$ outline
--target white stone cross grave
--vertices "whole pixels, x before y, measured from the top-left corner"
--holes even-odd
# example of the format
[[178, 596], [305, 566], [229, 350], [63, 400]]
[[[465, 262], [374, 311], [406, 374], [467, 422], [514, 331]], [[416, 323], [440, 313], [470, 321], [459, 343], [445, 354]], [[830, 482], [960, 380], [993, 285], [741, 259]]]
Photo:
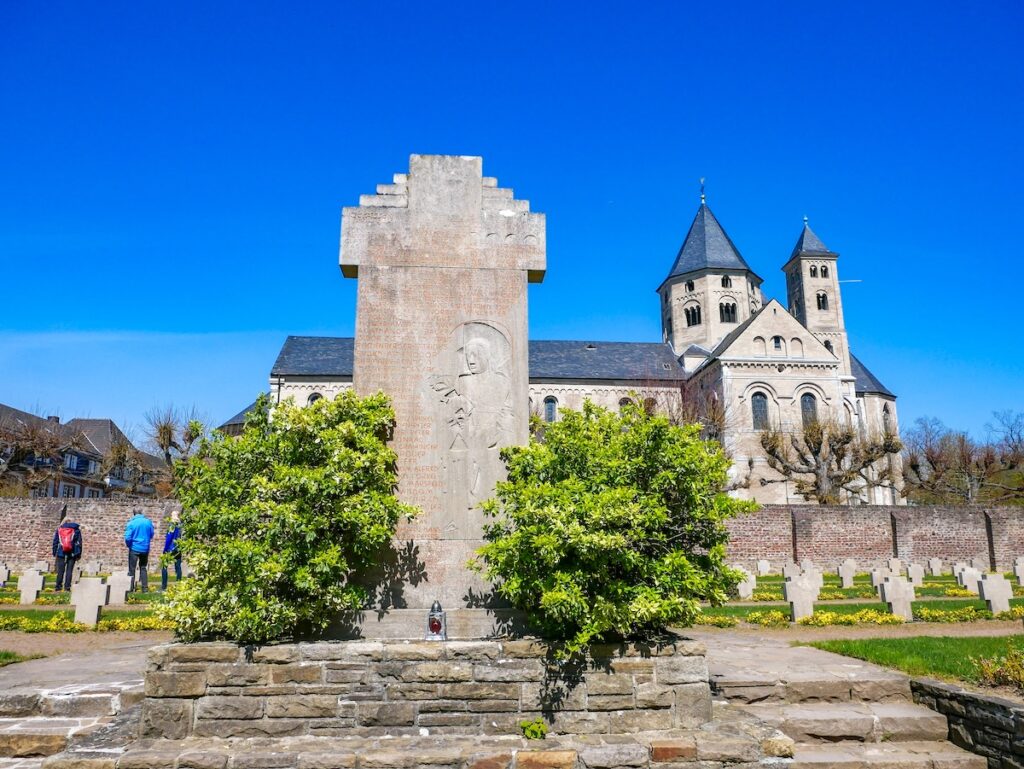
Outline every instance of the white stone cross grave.
[[893, 557], [887, 560], [887, 568], [893, 574], [897, 576], [901, 575], [903, 572], [903, 564], [900, 558]]
[[987, 572], [990, 564], [987, 558], [983, 558], [979, 556], [971, 558], [971, 566], [980, 572]]
[[796, 621], [804, 617], [808, 617], [812, 615], [818, 591], [817, 586], [814, 581], [805, 576], [797, 576], [785, 580], [783, 584], [783, 592], [784, 598], [790, 605], [791, 621]]
[[[1019, 585], [1024, 585], [1024, 557], [1018, 557], [1015, 561], [1013, 571]], [[2, 575], [2, 571], [0, 571], [0, 575]]]
[[838, 569], [838, 574], [841, 580], [842, 588], [847, 589], [854, 587], [854, 578], [856, 573], [857, 567], [856, 561], [852, 559], [845, 559]]
[[42, 573], [46, 573], [50, 571], [51, 566], [49, 561], [43, 560], [34, 562], [32, 566], [33, 569]]
[[34, 603], [43, 588], [44, 578], [40, 572], [34, 569], [28, 569], [22, 572], [18, 583], [20, 594], [19, 604], [28, 605]]
[[928, 560], [928, 566], [930, 575], [936, 577], [941, 576], [942, 572], [943, 563], [941, 559], [933, 557]]
[[104, 583], [102, 579], [97, 577], [82, 578], [72, 589], [71, 604], [75, 606], [74, 622], [94, 626], [98, 623], [102, 608], [109, 603], [110, 591], [110, 586]]
[[924, 567], [918, 564], [910, 564], [907, 569], [907, 575], [910, 582], [916, 589], [923, 586], [925, 571]]
[[913, 620], [912, 603], [915, 597], [914, 587], [902, 576], [893, 575], [886, 578], [881, 585], [881, 593], [882, 599], [887, 605], [891, 614], [901, 616], [908, 621]]
[[803, 573], [807, 573], [815, 570], [816, 568], [814, 562], [810, 559], [805, 558], [801, 560], [800, 565]]
[[978, 593], [978, 583], [982, 576], [981, 572], [973, 568], [969, 567], [960, 573], [958, 580], [963, 588], [974, 593]]
[[960, 581], [959, 576], [965, 569], [969, 568], [969, 564], [959, 561], [954, 564], [952, 571], [952, 574], [956, 577], [958, 582]]
[[994, 614], [1009, 611], [1010, 607], [1009, 601], [1013, 594], [1011, 585], [1002, 574], [987, 574], [982, 575], [978, 583], [978, 590], [988, 609]]
[[132, 590], [134, 581], [132, 577], [125, 572], [121, 572], [110, 575], [107, 579], [107, 584], [110, 588], [109, 595], [109, 602], [112, 604], [123, 604], [126, 602], [127, 594]]
[[7, 582], [10, 578], [10, 572], [8, 568], [5, 563], [0, 563], [0, 587], [5, 586]]
[[745, 578], [737, 584], [738, 595], [741, 600], [751, 600], [756, 585], [756, 576], [743, 567], [736, 567], [738, 571], [743, 573]]
[[766, 576], [770, 574], [771, 570], [771, 566], [770, 561], [763, 559], [757, 561], [756, 566], [757, 576]]
[[890, 570], [886, 568], [876, 568], [871, 570], [870, 574], [871, 578], [871, 584], [876, 590], [880, 590], [882, 584], [887, 577], [894, 576]]
[[782, 572], [784, 579], [800, 576], [803, 573], [801, 568], [798, 564], [792, 563], [788, 563], [783, 566]]

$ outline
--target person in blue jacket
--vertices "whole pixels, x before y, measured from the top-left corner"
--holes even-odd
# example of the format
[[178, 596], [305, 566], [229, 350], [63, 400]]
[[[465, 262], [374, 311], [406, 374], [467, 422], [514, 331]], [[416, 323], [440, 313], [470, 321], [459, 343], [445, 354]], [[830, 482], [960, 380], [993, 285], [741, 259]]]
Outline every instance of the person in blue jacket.
[[[182, 556], [177, 545], [181, 532], [179, 511], [173, 510], [170, 515], [170, 519], [165, 537], [163, 552], [165, 556], [172, 554], [174, 565], [176, 580], [181, 582], [182, 576]], [[169, 576], [168, 572], [167, 559], [162, 561], [161, 578], [161, 591], [167, 590]]]
[[65, 519], [54, 533], [52, 548], [52, 552], [56, 559], [56, 580], [55, 591], [60, 592], [66, 590], [70, 592], [74, 567], [82, 555], [83, 540], [79, 524]]
[[140, 509], [136, 508], [133, 516], [128, 522], [125, 529], [124, 538], [125, 544], [128, 550], [128, 575], [134, 579], [136, 565], [140, 570], [140, 577], [143, 592], [148, 592], [148, 559], [151, 541], [155, 531], [152, 521], [142, 513]]

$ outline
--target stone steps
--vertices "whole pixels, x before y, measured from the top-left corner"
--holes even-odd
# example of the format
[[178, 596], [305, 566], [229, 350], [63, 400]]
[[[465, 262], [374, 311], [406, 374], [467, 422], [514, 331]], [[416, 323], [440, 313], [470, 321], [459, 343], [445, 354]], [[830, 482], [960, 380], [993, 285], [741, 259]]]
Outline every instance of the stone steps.
[[907, 769], [987, 769], [988, 764], [985, 758], [964, 751], [946, 742], [922, 741], [924, 742], [870, 743], [797, 744], [794, 759], [787, 769]]
[[819, 703], [782, 706], [764, 705], [745, 706], [745, 710], [769, 725], [778, 729], [798, 743], [856, 741], [868, 743], [924, 741], [945, 741], [949, 728], [945, 717], [925, 707], [902, 702], [886, 703], [846, 702], [840, 703]]
[[792, 704], [828, 702], [913, 702], [908, 680], [903, 676], [882, 671], [870, 675], [859, 674], [842, 677], [826, 672], [812, 671], [794, 672], [781, 676], [771, 673], [763, 675], [749, 675], [722, 674], [712, 671], [711, 682], [712, 692], [733, 704], [783, 703]]
[[97, 725], [101, 718], [72, 718], [28, 717], [26, 718], [0, 718], [0, 756], [9, 757], [48, 756], [61, 752], [67, 747], [72, 736], [78, 732]]

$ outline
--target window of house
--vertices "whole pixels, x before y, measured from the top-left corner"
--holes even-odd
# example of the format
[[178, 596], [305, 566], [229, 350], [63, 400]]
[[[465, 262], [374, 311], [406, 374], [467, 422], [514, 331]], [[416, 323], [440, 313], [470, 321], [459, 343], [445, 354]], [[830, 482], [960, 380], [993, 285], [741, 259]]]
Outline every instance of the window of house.
[[755, 392], [751, 398], [751, 404], [753, 428], [756, 430], [765, 430], [769, 428], [768, 417], [768, 400], [766, 394], [762, 392]]
[[73, 485], [63, 485], [62, 490], [62, 497], [68, 498], [72, 498], [76, 497], [77, 487]]
[[823, 265], [821, 268], [821, 277], [823, 278], [827, 278], [829, 274], [829, 271], [827, 266]]
[[811, 264], [810, 268], [810, 272], [809, 270], [810, 277], [815, 278], [818, 276], [818, 270], [816, 266]]
[[551, 395], [544, 399], [544, 419], [546, 422], [553, 423], [557, 417], [557, 399]]
[[828, 299], [827, 294], [823, 293], [818, 293], [816, 296], [818, 310], [828, 310]]
[[97, 489], [88, 489], [88, 497], [93, 498], [97, 498], [101, 497], [101, 492]]
[[816, 399], [814, 395], [809, 393], [804, 393], [801, 397], [800, 401], [802, 422], [805, 428], [817, 422], [817, 418]]
[[310, 405], [322, 399], [323, 396], [319, 392], [314, 392], [309, 396], [307, 400], [307, 404]]
[[775, 336], [772, 338], [773, 344], [773, 349], [781, 351], [783, 349], [782, 340], [782, 336]]
[[50, 497], [50, 483], [46, 481], [42, 486], [38, 487], [33, 490], [33, 496], [38, 497]]
[[720, 320], [724, 323], [737, 323], [737, 307], [735, 303], [720, 303]]
[[834, 354], [834, 350], [831, 341], [827, 340], [824, 343], [825, 348], [830, 352]]
[[721, 281], [721, 287], [728, 288], [732, 286], [731, 278], [727, 275], [723, 275]]
[[685, 285], [686, 291], [690, 292], [694, 291], [695, 285], [694, 286], [694, 281], [690, 280], [688, 281], [687, 281]]
[[64, 454], [64, 465], [66, 469], [74, 470], [77, 466], [77, 457], [73, 454]]

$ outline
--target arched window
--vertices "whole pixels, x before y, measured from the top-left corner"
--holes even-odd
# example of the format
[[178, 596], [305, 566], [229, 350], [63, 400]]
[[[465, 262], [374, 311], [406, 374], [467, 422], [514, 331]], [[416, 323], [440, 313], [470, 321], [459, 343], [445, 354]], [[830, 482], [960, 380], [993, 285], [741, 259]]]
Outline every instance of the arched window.
[[643, 406], [645, 413], [649, 415], [653, 415], [656, 411], [657, 405], [655, 399], [651, 397], [643, 399]]
[[817, 416], [816, 399], [814, 395], [809, 393], [805, 393], [800, 398], [802, 423], [805, 428], [817, 422]]
[[766, 395], [762, 392], [755, 392], [751, 398], [752, 421], [754, 430], [765, 430], [769, 428], [768, 415], [768, 400]]
[[690, 292], [694, 291], [694, 281], [690, 280], [688, 281], [687, 281], [685, 285], [686, 291]]
[[772, 338], [773, 344], [773, 349], [782, 351], [783, 347], [783, 341], [781, 336], [775, 336]]
[[544, 419], [546, 422], [553, 423], [557, 417], [557, 399], [553, 396], [549, 396], [544, 399]]
[[686, 323], [688, 327], [702, 324], [701, 323], [701, 311], [699, 305], [695, 305], [683, 309], [686, 319]]
[[735, 303], [720, 303], [720, 321], [723, 323], [737, 323], [737, 307]]
[[816, 296], [818, 310], [828, 310], [828, 299], [827, 294], [823, 293], [818, 293]]
[[633, 403], [632, 398], [625, 397], [620, 399], [618, 404], [619, 408], [619, 412], [622, 413], [626, 407]]
[[821, 277], [826, 279], [829, 275], [828, 267], [824, 265], [821, 268]]
[[829, 352], [834, 354], [834, 350], [831, 341], [827, 340], [823, 343], [825, 347]]
[[888, 434], [892, 433], [891, 414], [888, 405], [883, 406], [882, 417], [884, 433]]
[[815, 278], [818, 276], [818, 271], [817, 266], [811, 264], [809, 272], [810, 276], [810, 277]]
[[727, 275], [723, 275], [721, 281], [721, 286], [725, 288], [730, 288], [732, 285], [731, 278]]
[[321, 400], [323, 396], [319, 392], [314, 392], [310, 394], [307, 400], [307, 404], [310, 405], [314, 403], [319, 400]]

